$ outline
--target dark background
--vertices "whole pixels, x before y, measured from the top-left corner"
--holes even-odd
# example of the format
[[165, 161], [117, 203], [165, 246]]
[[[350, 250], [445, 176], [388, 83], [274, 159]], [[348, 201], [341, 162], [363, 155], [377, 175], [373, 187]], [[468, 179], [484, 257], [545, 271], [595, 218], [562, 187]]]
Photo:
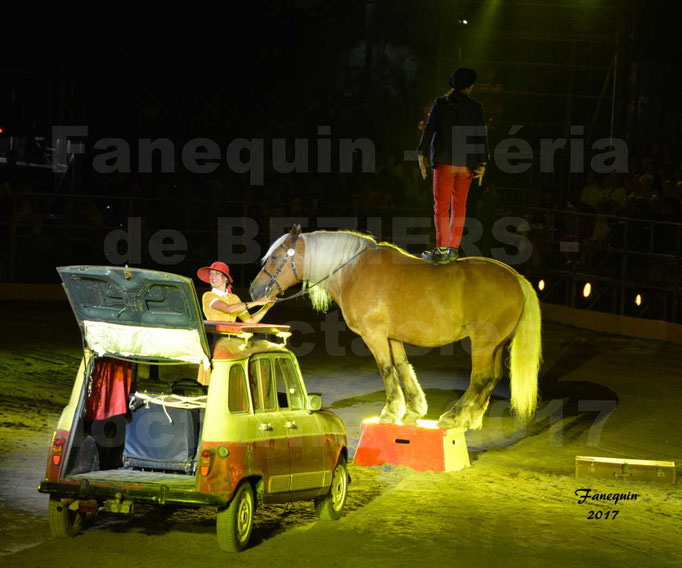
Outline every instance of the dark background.
[[[221, 13], [195, 10], [155, 15], [113, 14], [77, 24], [56, 25], [45, 33], [31, 23], [6, 21], [0, 113], [4, 134], [48, 136], [53, 124], [88, 124], [92, 136], [164, 136], [179, 141], [198, 135], [220, 137], [228, 141], [235, 136], [286, 136], [314, 130], [322, 117], [360, 137], [366, 135], [390, 148], [414, 148], [414, 119], [420, 120], [433, 97], [447, 90], [447, 77], [454, 66], [468, 64], [479, 70], [478, 98], [486, 101], [489, 114], [517, 124], [548, 123], [549, 117], [539, 109], [540, 93], [598, 97], [606, 75], [597, 66], [609, 63], [618, 50], [617, 130], [623, 136], [630, 126], [636, 135], [641, 124], [627, 124], [627, 107], [633, 104], [632, 97], [652, 97], [663, 112], [680, 101], [680, 51], [676, 2], [669, 0], [565, 0], [558, 2], [510, 0], [452, 0], [448, 2], [406, 0], [308, 1], [233, 3]], [[293, 132], [274, 128], [288, 122], [304, 129]], [[665, 125], [658, 123], [648, 127], [663, 139]], [[507, 97], [493, 97], [491, 85], [501, 86]], [[610, 117], [610, 100], [601, 110], [606, 123]], [[375, 48], [370, 58], [363, 52], [366, 40]], [[348, 51], [358, 50], [357, 61], [349, 62]], [[592, 112], [585, 112], [581, 124], [589, 125]], [[553, 109], [563, 111], [564, 101], [554, 101]], [[636, 77], [636, 68], [645, 66], [645, 77]], [[572, 89], [565, 81], [573, 76]]]
[[[516, 215], [530, 221], [535, 256], [516, 268], [530, 275], [545, 267], [570, 273], [574, 289], [578, 273], [620, 279], [621, 296], [628, 280], [671, 289], [668, 307], [679, 295], [679, 228], [659, 223], [680, 223], [682, 115], [678, 3], [673, 1], [613, 0], [448, 0], [270, 1], [210, 7], [189, 5], [143, 13], [139, 6], [108, 6], [96, 12], [6, 18], [3, 25], [5, 55], [0, 66], [0, 181], [2, 185], [0, 280], [12, 282], [56, 282], [55, 264], [112, 263], [103, 252], [103, 240], [111, 230], [127, 228], [130, 216], [142, 218], [143, 244], [159, 229], [181, 230], [190, 244], [182, 262], [163, 266], [151, 259], [146, 249], [129, 263], [189, 274], [221, 253], [216, 219], [226, 216], [256, 219], [262, 248], [271, 241], [269, 220], [280, 217], [309, 217], [311, 230], [321, 216], [343, 216], [357, 219], [357, 228], [391, 240], [393, 219], [432, 216], [430, 180], [421, 181], [412, 155], [432, 99], [446, 92], [448, 75], [460, 64], [478, 69], [478, 79], [472, 96], [484, 104], [492, 150], [516, 126], [537, 153], [540, 138], [568, 137], [571, 125], [583, 126], [585, 147], [584, 172], [570, 172], [568, 149], [557, 152], [552, 173], [539, 173], [537, 154], [522, 174], [503, 173], [491, 162], [482, 190], [470, 192], [467, 215], [480, 220], [487, 232], [478, 246], [488, 256], [497, 244], [489, 229], [499, 216]], [[362, 173], [358, 159], [352, 174], [340, 174], [335, 156], [331, 173], [316, 172], [318, 127], [329, 125], [334, 149], [339, 138], [370, 138], [376, 147], [375, 171]], [[597, 205], [584, 198], [592, 141], [612, 136], [628, 142], [628, 171], [594, 180], [602, 197]], [[235, 173], [225, 164], [225, 148], [234, 138], [265, 139], [265, 184], [251, 186], [248, 174]], [[66, 172], [49, 169], [52, 125], [87, 125], [86, 154], [77, 156]], [[269, 146], [273, 138], [310, 139], [310, 173], [281, 174], [273, 170]], [[92, 170], [94, 140], [114, 136], [130, 142], [132, 171], [100, 174]], [[221, 147], [221, 166], [212, 174], [193, 174], [182, 167], [179, 156], [186, 141], [199, 137], [214, 139]], [[164, 174], [156, 160], [152, 174], [137, 171], [137, 139], [169, 138], [175, 146], [176, 171]], [[614, 259], [610, 251], [626, 249], [649, 255], [667, 255], [664, 270], [650, 265], [658, 257]], [[228, 257], [240, 285], [246, 285], [255, 268]], [[562, 254], [561, 240], [581, 243], [580, 256]], [[397, 243], [417, 253], [426, 246], [433, 230], [423, 228], [424, 244]], [[529, 209], [535, 207], [571, 213], [566, 219]], [[564, 287], [555, 301], [573, 303], [572, 290]], [[628, 198], [619, 202], [608, 197], [615, 186]], [[590, 215], [608, 215], [605, 232]], [[642, 220], [649, 224], [623, 226], [623, 218]], [[14, 159], [20, 164], [10, 172], [5, 163]]]

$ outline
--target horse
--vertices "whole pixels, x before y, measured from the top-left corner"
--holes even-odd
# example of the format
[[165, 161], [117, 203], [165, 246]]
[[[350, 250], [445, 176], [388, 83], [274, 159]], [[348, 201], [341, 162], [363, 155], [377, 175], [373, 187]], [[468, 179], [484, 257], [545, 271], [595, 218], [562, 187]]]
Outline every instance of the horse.
[[427, 413], [427, 403], [415, 373], [406, 356], [404, 343], [426, 347], [437, 347], [469, 337], [471, 342], [471, 372], [469, 386], [457, 402], [439, 417], [438, 427], [480, 429], [492, 390], [503, 374], [503, 347], [510, 341], [511, 408], [520, 419], [531, 419], [537, 405], [538, 375], [541, 359], [541, 317], [539, 301], [531, 284], [511, 267], [490, 258], [466, 257], [448, 264], [435, 264], [416, 257], [390, 243], [378, 243], [373, 237], [350, 231], [317, 231], [303, 234], [299, 224], [276, 240], [262, 258], [262, 268], [250, 285], [250, 294], [255, 300], [266, 297], [273, 300], [291, 286], [302, 283], [316, 311], [326, 311], [333, 300], [338, 305], [349, 328], [360, 335], [375, 358], [386, 389], [386, 403], [379, 417], [382, 423], [414, 423]]

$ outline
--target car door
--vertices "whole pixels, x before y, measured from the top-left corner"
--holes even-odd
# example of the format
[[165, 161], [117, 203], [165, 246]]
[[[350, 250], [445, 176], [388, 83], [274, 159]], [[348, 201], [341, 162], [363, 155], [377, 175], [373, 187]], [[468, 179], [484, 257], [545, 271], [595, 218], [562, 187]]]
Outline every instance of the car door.
[[265, 491], [269, 494], [276, 494], [290, 491], [290, 453], [287, 434], [286, 421], [277, 405], [277, 398], [271, 358], [268, 354], [259, 354], [252, 357], [249, 362], [249, 386], [251, 393], [254, 412], [259, 424], [258, 442], [265, 451], [267, 458], [267, 470], [265, 482]]
[[324, 436], [319, 422], [314, 414], [306, 409], [306, 394], [302, 383], [298, 366], [291, 355], [283, 354], [273, 357], [273, 367], [277, 388], [277, 398], [281, 413], [285, 418], [285, 423], [289, 444], [291, 460], [291, 491], [297, 491], [317, 488], [327, 485], [330, 472], [325, 472], [324, 463]]

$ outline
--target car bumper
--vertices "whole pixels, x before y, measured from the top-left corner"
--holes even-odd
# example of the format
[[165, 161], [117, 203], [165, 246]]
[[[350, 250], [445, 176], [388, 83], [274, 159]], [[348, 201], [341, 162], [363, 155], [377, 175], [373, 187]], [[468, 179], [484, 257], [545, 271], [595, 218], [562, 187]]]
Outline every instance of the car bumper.
[[101, 483], [92, 483], [85, 479], [78, 482], [57, 482], [41, 481], [38, 486], [38, 491], [42, 493], [54, 494], [75, 499], [94, 499], [98, 500], [117, 499], [129, 499], [137, 502], [164, 505], [191, 507], [200, 507], [205, 506], [224, 507], [228, 502], [227, 498], [217, 495], [200, 493], [195, 490], [175, 488], [161, 484], [149, 484], [145, 485], [137, 484], [133, 487], [128, 487], [124, 485], [109, 485]]

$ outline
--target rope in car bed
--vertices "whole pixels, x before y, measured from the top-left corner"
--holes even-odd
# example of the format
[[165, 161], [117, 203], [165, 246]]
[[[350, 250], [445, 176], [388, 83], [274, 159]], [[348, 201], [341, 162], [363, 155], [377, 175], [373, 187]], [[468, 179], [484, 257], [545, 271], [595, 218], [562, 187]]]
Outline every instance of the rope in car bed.
[[144, 402], [148, 409], [150, 403], [162, 406], [164, 413], [172, 425], [173, 422], [167, 410], [167, 407], [185, 409], [197, 409], [206, 408], [207, 400], [207, 395], [196, 397], [188, 397], [174, 394], [170, 395], [151, 395], [144, 393], [136, 392], [131, 399], [129, 407], [134, 410], [134, 401], [136, 398]]

